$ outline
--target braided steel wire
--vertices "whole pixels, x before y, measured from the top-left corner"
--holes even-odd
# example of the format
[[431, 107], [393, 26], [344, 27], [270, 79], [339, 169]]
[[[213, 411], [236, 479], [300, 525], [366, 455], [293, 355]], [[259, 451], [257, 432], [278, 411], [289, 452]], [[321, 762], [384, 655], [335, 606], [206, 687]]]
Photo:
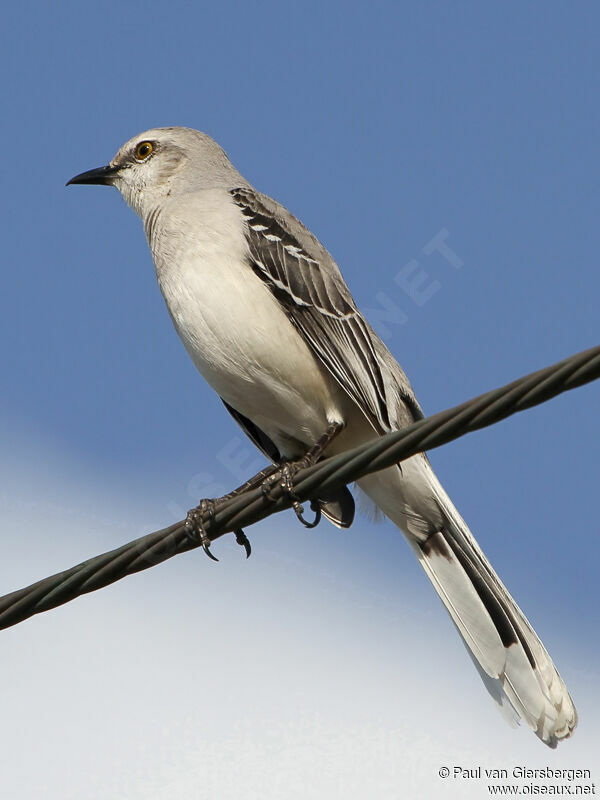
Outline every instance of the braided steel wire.
[[[600, 377], [600, 346], [574, 355], [554, 365], [523, 377], [503, 387], [486, 393], [460, 405], [425, 418], [405, 428], [299, 471], [294, 478], [294, 493], [303, 502], [322, 491], [341, 487], [365, 475], [393, 465], [419, 452], [436, 448], [468, 433], [488, 426]], [[0, 629], [10, 627], [34, 615], [54, 608], [83, 594], [98, 590], [129, 575], [151, 567], [176, 555], [198, 547], [200, 543], [190, 539], [184, 520], [152, 533], [0, 598]], [[260, 487], [247, 491], [218, 505], [214, 514], [205, 516], [204, 527], [210, 541], [257, 522], [278, 511], [291, 507], [292, 499], [278, 482], [265, 494]]]

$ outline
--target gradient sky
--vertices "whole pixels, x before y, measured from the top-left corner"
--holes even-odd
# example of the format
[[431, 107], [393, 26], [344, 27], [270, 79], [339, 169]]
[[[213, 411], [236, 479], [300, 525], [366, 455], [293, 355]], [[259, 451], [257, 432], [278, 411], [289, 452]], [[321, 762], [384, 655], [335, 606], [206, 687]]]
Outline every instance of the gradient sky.
[[[181, 517], [199, 498], [236, 486], [260, 462], [189, 360], [166, 314], [140, 224], [113, 189], [63, 186], [72, 175], [107, 162], [126, 139], [151, 126], [188, 124], [218, 139], [243, 175], [302, 219], [334, 254], [358, 302], [408, 372], [425, 412], [433, 413], [598, 343], [599, 72], [597, 3], [473, 3], [195, 3], [173, 2], [23, 3], [4, 10], [0, 50], [3, 79], [1, 365], [0, 593], [10, 591]], [[325, 524], [307, 533], [286, 513], [248, 531], [255, 552], [248, 563], [232, 541], [215, 544], [220, 565], [192, 553], [0, 634], [0, 793], [5, 797], [92, 798], [245, 798], [485, 796], [484, 786], [439, 781], [441, 766], [590, 766], [600, 743], [598, 558], [598, 385], [590, 385], [434, 452], [433, 465], [488, 555], [549, 648], [579, 707], [581, 722], [574, 740], [548, 752], [527, 730], [510, 731], [495, 711], [438, 600], [395, 528], [360, 519], [344, 534]], [[421, 294], [407, 291], [406, 276], [422, 270]], [[441, 235], [454, 254], [446, 259], [431, 244]]]

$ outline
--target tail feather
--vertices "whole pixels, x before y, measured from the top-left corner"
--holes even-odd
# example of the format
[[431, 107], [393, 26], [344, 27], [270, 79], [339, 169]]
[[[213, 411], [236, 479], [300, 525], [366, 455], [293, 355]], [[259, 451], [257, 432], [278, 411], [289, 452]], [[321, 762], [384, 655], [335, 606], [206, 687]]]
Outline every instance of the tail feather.
[[[566, 687], [542, 643], [523, 613], [502, 583], [423, 456], [402, 463], [402, 471], [380, 473], [361, 483], [363, 489], [403, 531], [461, 635], [492, 696], [501, 705], [506, 706], [506, 699], [514, 711], [549, 747], [556, 747], [558, 741], [569, 736], [577, 724], [576, 710]], [[395, 481], [396, 492], [390, 491]]]
[[[504, 613], [496, 617], [492, 614], [492, 619], [505, 646], [505, 662], [502, 669], [490, 677], [497, 678], [516, 711], [529, 727], [549, 746], [556, 747], [558, 740], [569, 737], [577, 723], [577, 713], [566, 686], [541, 641], [522, 611], [501, 581], [431, 469], [430, 470], [436, 499], [447, 521], [447, 529], [440, 532], [449, 543], [468, 580], [475, 585], [481, 580], [495, 598]], [[427, 555], [419, 559], [426, 569]], [[508, 621], [508, 629], [503, 626]]]

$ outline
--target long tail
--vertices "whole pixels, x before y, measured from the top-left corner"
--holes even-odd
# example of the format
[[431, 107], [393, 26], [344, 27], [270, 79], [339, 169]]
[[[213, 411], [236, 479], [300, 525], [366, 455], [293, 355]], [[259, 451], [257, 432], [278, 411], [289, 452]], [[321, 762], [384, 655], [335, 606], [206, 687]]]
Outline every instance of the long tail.
[[462, 637], [490, 693], [502, 707], [508, 702], [516, 714], [548, 745], [555, 748], [559, 740], [569, 737], [577, 723], [577, 713], [568, 691], [545, 648], [523, 613], [500, 580], [435, 475], [425, 456], [417, 456], [402, 463], [402, 471], [396, 468], [367, 477], [359, 482], [360, 487], [405, 534]]

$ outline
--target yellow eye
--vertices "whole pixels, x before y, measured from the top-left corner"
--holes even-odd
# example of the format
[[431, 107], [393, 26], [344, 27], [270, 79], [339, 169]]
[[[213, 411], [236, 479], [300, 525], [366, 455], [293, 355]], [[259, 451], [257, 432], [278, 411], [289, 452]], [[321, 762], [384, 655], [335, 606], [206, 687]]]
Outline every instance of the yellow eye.
[[135, 159], [142, 161], [148, 158], [153, 151], [153, 147], [152, 143], [148, 141], [140, 142], [136, 147], [135, 152]]

